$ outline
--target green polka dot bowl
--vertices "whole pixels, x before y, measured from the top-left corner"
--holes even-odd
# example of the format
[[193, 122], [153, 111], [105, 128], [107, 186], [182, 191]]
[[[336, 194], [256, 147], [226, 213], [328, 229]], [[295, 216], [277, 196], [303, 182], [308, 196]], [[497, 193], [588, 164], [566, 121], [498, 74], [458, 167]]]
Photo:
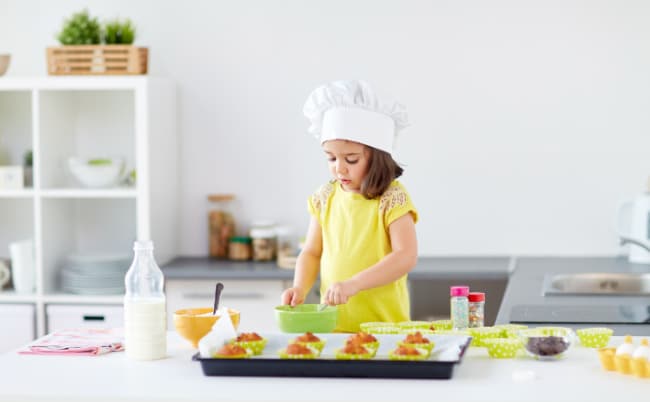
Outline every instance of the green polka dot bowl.
[[499, 328], [489, 327], [477, 327], [475, 328], [469, 328], [468, 331], [472, 338], [471, 346], [481, 347], [485, 346], [484, 341], [488, 339], [493, 339], [502, 337], [503, 330]]
[[483, 341], [484, 345], [487, 349], [489, 357], [496, 358], [502, 359], [507, 358], [514, 358], [522, 347], [521, 340], [514, 338], [490, 338]]
[[585, 328], [576, 330], [576, 333], [582, 346], [593, 348], [602, 348], [606, 347], [609, 343], [610, 338], [614, 331], [610, 328], [602, 327], [596, 328]]
[[451, 330], [452, 328], [452, 321], [450, 320], [435, 320], [431, 322], [431, 328], [437, 332], [441, 330]]

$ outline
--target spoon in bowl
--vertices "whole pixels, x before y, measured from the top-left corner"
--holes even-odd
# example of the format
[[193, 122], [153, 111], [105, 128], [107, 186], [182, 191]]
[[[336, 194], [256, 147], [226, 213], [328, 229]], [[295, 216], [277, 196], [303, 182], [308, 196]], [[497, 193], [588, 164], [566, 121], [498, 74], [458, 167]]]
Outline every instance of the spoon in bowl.
[[221, 293], [224, 287], [224, 285], [220, 282], [219, 281], [216, 285], [215, 289], [215, 293], [213, 310], [212, 315], [215, 315], [218, 308]]

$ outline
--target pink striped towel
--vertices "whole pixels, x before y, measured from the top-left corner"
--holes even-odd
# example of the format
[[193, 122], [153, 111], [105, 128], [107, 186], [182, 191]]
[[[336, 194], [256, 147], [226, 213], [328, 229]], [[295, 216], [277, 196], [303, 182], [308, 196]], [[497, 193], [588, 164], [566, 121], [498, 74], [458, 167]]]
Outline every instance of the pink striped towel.
[[76, 329], [60, 330], [42, 337], [27, 345], [25, 348], [18, 351], [19, 354], [63, 355], [97, 355], [124, 350], [123, 329], [87, 329]]

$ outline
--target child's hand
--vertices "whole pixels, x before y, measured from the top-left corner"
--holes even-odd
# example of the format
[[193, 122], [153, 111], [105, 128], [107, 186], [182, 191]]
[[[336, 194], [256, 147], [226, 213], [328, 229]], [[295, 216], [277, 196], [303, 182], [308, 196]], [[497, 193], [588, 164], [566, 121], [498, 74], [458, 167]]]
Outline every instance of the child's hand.
[[305, 298], [303, 293], [301, 289], [296, 287], [291, 287], [293, 288], [286, 289], [281, 296], [281, 300], [283, 305], [290, 305], [293, 307], [303, 303]]
[[335, 283], [327, 290], [323, 301], [327, 304], [332, 305], [344, 304], [348, 302], [349, 298], [357, 294], [359, 290], [354, 282], [350, 280], [339, 282]]

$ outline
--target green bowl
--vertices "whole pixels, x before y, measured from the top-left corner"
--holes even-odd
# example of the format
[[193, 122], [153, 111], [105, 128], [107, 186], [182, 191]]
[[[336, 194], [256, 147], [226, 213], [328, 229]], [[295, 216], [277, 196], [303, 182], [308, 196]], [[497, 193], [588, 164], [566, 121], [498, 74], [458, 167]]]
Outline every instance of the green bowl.
[[328, 333], [333, 331], [336, 327], [338, 315], [338, 310], [336, 306], [328, 306], [321, 311], [318, 311], [319, 304], [303, 304], [293, 307], [287, 305], [283, 305], [275, 307], [275, 319], [281, 331], [288, 333], [303, 333], [307, 332], [318, 333]]
[[580, 341], [581, 345], [591, 348], [603, 348], [607, 346], [613, 331], [611, 328], [601, 327], [599, 328], [585, 328], [576, 330], [576, 333]]

